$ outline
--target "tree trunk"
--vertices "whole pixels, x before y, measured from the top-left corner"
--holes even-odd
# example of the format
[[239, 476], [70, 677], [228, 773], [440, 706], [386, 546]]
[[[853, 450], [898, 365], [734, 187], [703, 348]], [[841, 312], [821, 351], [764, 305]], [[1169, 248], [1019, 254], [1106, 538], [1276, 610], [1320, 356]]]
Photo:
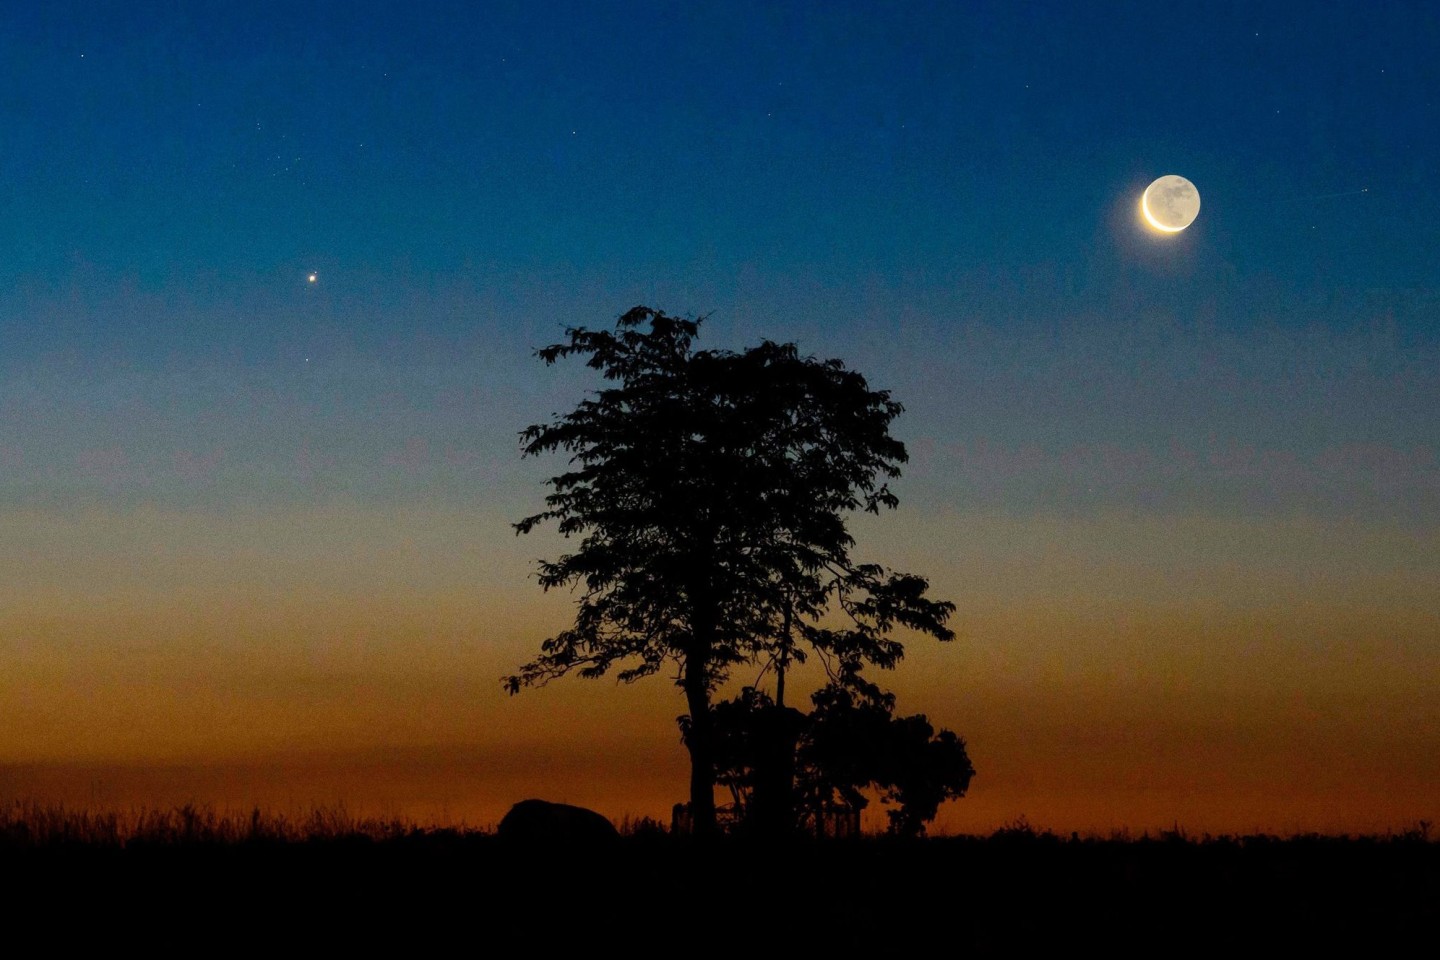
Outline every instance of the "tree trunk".
[[757, 834], [772, 840], [784, 839], [795, 831], [795, 752], [803, 718], [802, 714], [785, 706], [785, 686], [792, 642], [793, 609], [787, 598], [776, 666], [776, 693], [774, 706], [762, 712], [758, 733], [760, 755], [756, 758], [754, 794], [754, 827]]
[[691, 634], [687, 650], [682, 683], [690, 716], [690, 728], [687, 744], [691, 760], [690, 805], [693, 834], [698, 838], [709, 839], [719, 834], [714, 796], [716, 740], [710, 702], [709, 671], [718, 629], [719, 615], [714, 592], [714, 547], [716, 532], [712, 524], [702, 521], [696, 524], [694, 547], [687, 578]]
[[693, 648], [687, 657], [683, 682], [690, 719], [690, 727], [686, 741], [691, 760], [690, 797], [690, 810], [693, 833], [698, 837], [709, 838], [718, 834], [714, 796], [715, 773], [714, 756], [714, 733], [706, 674], [709, 644], [708, 639], [704, 642], [705, 655], [700, 654], [701, 640], [697, 637]]
[[785, 684], [791, 645], [792, 617], [792, 605], [787, 601], [784, 613], [784, 620], [782, 629], [780, 651], [776, 666], [777, 679], [775, 705], [780, 708], [785, 708]]

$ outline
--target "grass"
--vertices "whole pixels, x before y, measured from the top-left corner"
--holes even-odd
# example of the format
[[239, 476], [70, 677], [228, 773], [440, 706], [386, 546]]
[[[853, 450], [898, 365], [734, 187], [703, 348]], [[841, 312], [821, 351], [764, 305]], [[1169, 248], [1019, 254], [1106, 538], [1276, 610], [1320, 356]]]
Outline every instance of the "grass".
[[17, 800], [0, 808], [0, 848], [41, 848], [59, 846], [82, 846], [119, 849], [131, 846], [233, 845], [244, 843], [293, 843], [358, 839], [384, 842], [435, 830], [398, 817], [381, 818], [352, 816], [344, 807], [314, 807], [292, 816], [254, 809], [247, 812], [217, 811], [213, 806], [193, 803], [170, 808], [133, 808], [126, 810], [94, 810]]
[[[93, 809], [27, 800], [14, 800], [0, 806], [0, 849], [80, 846], [121, 849], [130, 846], [222, 846], [257, 843], [270, 845], [359, 840], [380, 843], [426, 837], [438, 838], [489, 837], [491, 831], [468, 826], [423, 824], [401, 816], [356, 816], [343, 805], [311, 807], [290, 815], [254, 808], [247, 811], [218, 810], [212, 805], [193, 802], [166, 808]], [[1178, 824], [1168, 830], [1134, 836], [1126, 829], [1105, 835], [1073, 833], [1066, 837], [1032, 825], [1023, 815], [985, 836], [961, 835], [933, 837], [920, 843], [972, 845], [1101, 845], [1113, 847], [1159, 843], [1200, 847], [1253, 848], [1262, 846], [1432, 844], [1432, 822], [1421, 820], [1403, 830], [1369, 835], [1298, 834], [1286, 837], [1270, 834], [1229, 835], [1191, 834]], [[649, 839], [668, 836], [667, 826], [650, 817], [625, 814], [616, 826], [622, 837]], [[860, 842], [885, 842], [883, 837], [868, 837]]]
[[54, 931], [146, 931], [145, 945], [173, 934], [186, 950], [253, 935], [329, 950], [344, 941], [366, 948], [394, 942], [411, 954], [446, 938], [549, 945], [571, 938], [675, 949], [703, 930], [718, 949], [747, 950], [759, 943], [850, 955], [863, 946], [895, 949], [908, 938], [928, 938], [949, 951], [1006, 955], [1089, 944], [1118, 955], [1189, 955], [1201, 946], [1230, 955], [1349, 945], [1369, 955], [1440, 923], [1440, 843], [1431, 838], [1429, 824], [1375, 836], [1191, 836], [1179, 827], [1153, 835], [1061, 836], [1018, 819], [986, 836], [956, 836], [904, 842], [877, 837], [771, 846], [731, 842], [702, 847], [641, 816], [622, 820], [622, 843], [604, 848], [543, 850], [507, 845], [487, 830], [353, 816], [342, 807], [313, 809], [289, 816], [256, 811], [227, 812], [192, 803], [173, 808], [98, 811], [13, 801], [0, 808], [0, 879], [19, 880], [5, 904], [12, 919]]

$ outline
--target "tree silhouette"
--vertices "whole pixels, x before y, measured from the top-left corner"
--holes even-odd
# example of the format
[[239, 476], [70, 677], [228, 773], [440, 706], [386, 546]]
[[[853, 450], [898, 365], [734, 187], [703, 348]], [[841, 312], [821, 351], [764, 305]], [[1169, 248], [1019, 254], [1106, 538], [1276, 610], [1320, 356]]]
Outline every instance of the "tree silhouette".
[[812, 696], [814, 707], [799, 745], [797, 762], [801, 810], [814, 818], [837, 803], [857, 811], [869, 805], [861, 790], [872, 786], [880, 789], [882, 797], [894, 805], [887, 812], [890, 833], [902, 836], [922, 835], [943, 801], [964, 795], [975, 772], [967, 754], [965, 741], [949, 730], [935, 731], [924, 714], [894, 717], [895, 696], [857, 677], [851, 677], [827, 685]]
[[[761, 836], [820, 822], [828, 814], [839, 811], [858, 812], [870, 804], [863, 791], [874, 787], [893, 807], [887, 811], [890, 833], [908, 837], [922, 834], [944, 800], [963, 796], [975, 774], [962, 739], [949, 730], [935, 731], [924, 715], [894, 716], [895, 697], [858, 676], [841, 676], [813, 693], [813, 710], [808, 714], [778, 706], [763, 691], [746, 686], [739, 695], [714, 705], [717, 740], [717, 781], [730, 791], [740, 823]], [[773, 798], [793, 789], [793, 796]]]
[[[553, 520], [564, 537], [582, 536], [579, 549], [539, 565], [542, 588], [583, 585], [574, 625], [543, 642], [541, 654], [503, 682], [512, 694], [571, 672], [597, 678], [618, 667], [618, 678], [628, 683], [673, 665], [689, 711], [681, 722], [691, 761], [690, 808], [697, 835], [715, 832], [716, 739], [711, 697], [738, 663], [768, 663], [777, 673], [777, 701], [782, 707], [785, 670], [815, 651], [832, 677], [857, 676], [866, 663], [888, 669], [900, 660], [904, 646], [890, 635], [900, 625], [948, 641], [952, 603], [927, 599], [925, 579], [851, 561], [845, 514], [861, 508], [874, 514], [898, 504], [883, 480], [897, 477], [906, 450], [887, 430], [903, 407], [839, 361], [800, 356], [795, 345], [766, 342], [741, 352], [693, 350], [701, 320], [680, 319], [640, 305], [618, 318], [614, 332], [569, 327], [566, 341], [536, 351], [547, 365], [578, 353], [611, 384], [564, 415], [521, 431], [522, 454], [569, 453], [571, 469], [551, 479], [545, 510], [514, 524], [518, 535]], [[848, 616], [844, 628], [820, 625], [833, 604]]]

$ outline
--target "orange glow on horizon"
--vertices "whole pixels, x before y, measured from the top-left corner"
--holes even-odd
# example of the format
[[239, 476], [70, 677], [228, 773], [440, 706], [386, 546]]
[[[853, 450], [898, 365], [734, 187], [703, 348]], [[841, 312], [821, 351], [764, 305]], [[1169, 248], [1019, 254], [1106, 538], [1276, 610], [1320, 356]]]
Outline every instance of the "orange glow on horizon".
[[[572, 616], [572, 597], [540, 592], [529, 578], [533, 545], [500, 540], [503, 551], [475, 548], [459, 515], [429, 508], [378, 513], [346, 508], [224, 517], [148, 512], [85, 515], [72, 529], [57, 515], [0, 516], [0, 546], [26, 558], [9, 566], [15, 600], [1, 610], [0, 797], [127, 805], [198, 801], [233, 807], [323, 805], [485, 825], [528, 795], [583, 803], [608, 814], [665, 817], [686, 790], [686, 759], [673, 719], [685, 709], [677, 689], [660, 676], [632, 685], [569, 678], [509, 698], [498, 682]], [[933, 534], [919, 539], [901, 522], [890, 534], [895, 564], [929, 573], [936, 594], [959, 603], [954, 644], [913, 643], [899, 669], [882, 680], [898, 694], [900, 713], [921, 713], [966, 737], [978, 774], [968, 797], [945, 807], [935, 829], [984, 833], [1020, 816], [1056, 831], [1169, 828], [1216, 832], [1399, 829], [1440, 813], [1434, 689], [1440, 668], [1428, 567], [1414, 562], [1415, 533], [1381, 524], [1131, 517], [1063, 518], [972, 515], [911, 520]], [[966, 542], [966, 555], [946, 557], [921, 544]], [[1344, 558], [1322, 548], [1340, 538], [1349, 546]], [[794, 676], [796, 700], [816, 677]]]

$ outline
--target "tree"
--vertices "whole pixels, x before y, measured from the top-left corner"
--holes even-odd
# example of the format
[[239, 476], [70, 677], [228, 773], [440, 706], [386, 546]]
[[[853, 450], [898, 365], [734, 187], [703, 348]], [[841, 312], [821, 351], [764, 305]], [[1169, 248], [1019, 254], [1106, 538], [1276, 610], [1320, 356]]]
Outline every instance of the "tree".
[[[963, 796], [975, 774], [962, 739], [949, 730], [935, 731], [924, 715], [894, 716], [895, 697], [857, 676], [841, 677], [816, 690], [811, 699], [814, 709], [808, 714], [778, 706], [763, 691], [747, 686], [737, 696], [713, 705], [717, 738], [717, 781], [730, 791], [740, 823], [753, 832], [769, 835], [776, 833], [775, 819], [785, 819], [784, 828], [793, 831], [808, 823], [818, 825], [826, 815], [838, 810], [858, 812], [870, 804], [863, 791], [873, 787], [893, 806], [887, 813], [890, 833], [900, 836], [922, 835], [944, 800]], [[780, 769], [796, 789], [790, 803], [765, 802], [764, 791], [778, 792], [770, 771]]]
[[[900, 625], [947, 641], [953, 604], [927, 599], [925, 579], [851, 561], [845, 514], [861, 508], [874, 514], [899, 503], [885, 483], [907, 459], [903, 445], [889, 435], [889, 424], [904, 408], [839, 361], [800, 356], [794, 344], [763, 343], [742, 352], [693, 350], [701, 320], [679, 319], [639, 305], [619, 318], [614, 331], [568, 328], [565, 341], [536, 351], [546, 365], [579, 354], [611, 384], [564, 415], [520, 432], [523, 455], [568, 452], [570, 469], [550, 480], [545, 510], [514, 524], [519, 535], [553, 520], [562, 536], [581, 536], [580, 548], [539, 565], [541, 587], [583, 586], [574, 625], [543, 642], [540, 655], [504, 681], [510, 693], [574, 672], [593, 679], [613, 670], [627, 683], [673, 665], [689, 711], [681, 720], [691, 761], [690, 810], [698, 835], [715, 831], [716, 740], [711, 697], [737, 664], [767, 663], [775, 668], [780, 705], [787, 666], [816, 652], [831, 675], [858, 675], [863, 666], [894, 667], [904, 648], [891, 634]], [[849, 616], [845, 628], [821, 625], [832, 604]]]
[[943, 801], [964, 795], [975, 773], [962, 738], [948, 730], [935, 731], [924, 714], [894, 717], [895, 697], [857, 676], [828, 684], [812, 696], [814, 707], [797, 750], [802, 812], [815, 818], [837, 803], [858, 811], [869, 804], [861, 791], [867, 787], [879, 788], [884, 799], [894, 804], [887, 812], [890, 833], [901, 836], [921, 836]]

